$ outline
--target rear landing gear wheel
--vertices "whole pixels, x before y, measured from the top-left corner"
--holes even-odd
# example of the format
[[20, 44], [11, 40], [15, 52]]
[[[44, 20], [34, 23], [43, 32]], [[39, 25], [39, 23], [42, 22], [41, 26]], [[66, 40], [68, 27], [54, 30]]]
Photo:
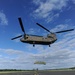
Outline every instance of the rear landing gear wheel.
[[34, 43], [33, 46], [34, 47], [35, 47]]

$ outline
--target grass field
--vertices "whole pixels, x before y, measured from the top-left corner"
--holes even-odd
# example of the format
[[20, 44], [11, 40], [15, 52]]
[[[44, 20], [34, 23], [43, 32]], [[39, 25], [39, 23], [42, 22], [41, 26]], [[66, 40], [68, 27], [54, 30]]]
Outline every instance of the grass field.
[[72, 70], [68, 71], [64, 70], [66, 71], [58, 71], [54, 70], [48, 71], [43, 70], [45, 71], [6, 71], [0, 72], [0, 75], [75, 75], [75, 71]]
[[[73, 73], [75, 74], [75, 69], [69, 69], [65, 68], [67, 69], [57, 69], [45, 70], [37, 70], [39, 71], [35, 70], [22, 70], [24, 71], [20, 70], [12, 70], [8, 71], [10, 70], [7, 70], [3, 71], [5, 70], [0, 71], [0, 75], [40, 75], [38, 74], [43, 75], [47, 75], [45, 74], [50, 75], [48, 74], [52, 75], [50, 74], [57, 75], [54, 73], [58, 73], [60, 75], [59, 73], [63, 73], [67, 74], [68, 72]], [[72, 74], [71, 73], [71, 75], [72, 75]]]

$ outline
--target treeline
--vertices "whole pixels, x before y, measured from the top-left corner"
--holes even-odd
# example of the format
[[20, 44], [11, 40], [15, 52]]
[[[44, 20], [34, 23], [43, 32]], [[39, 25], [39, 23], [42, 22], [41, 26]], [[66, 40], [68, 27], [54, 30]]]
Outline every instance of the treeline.
[[16, 69], [0, 69], [0, 71], [28, 71], [30, 70], [26, 70]]
[[71, 67], [73, 68], [68, 68], [71, 69], [75, 69], [75, 67]]

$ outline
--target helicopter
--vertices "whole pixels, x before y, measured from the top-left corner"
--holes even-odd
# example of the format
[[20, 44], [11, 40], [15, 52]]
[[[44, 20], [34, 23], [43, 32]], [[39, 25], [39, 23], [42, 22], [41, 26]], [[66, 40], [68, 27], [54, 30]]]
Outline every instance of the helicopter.
[[[50, 48], [50, 45], [56, 41], [57, 40], [56, 33], [61, 33], [71, 31], [75, 30], [74, 29], [64, 30], [62, 31], [52, 32], [45, 27], [38, 23], [36, 23], [37, 25], [44, 29], [48, 32], [49, 32], [49, 35], [48, 33], [46, 37], [37, 35], [34, 35], [26, 34], [22, 21], [21, 17], [18, 18], [20, 25], [21, 29], [24, 34], [22, 35], [20, 35], [11, 39], [12, 40], [19, 38], [21, 39], [20, 40], [21, 42], [26, 43], [33, 44], [33, 46], [34, 48], [36, 44], [43, 45], [49, 45]], [[23, 37], [21, 38], [19, 37]]]

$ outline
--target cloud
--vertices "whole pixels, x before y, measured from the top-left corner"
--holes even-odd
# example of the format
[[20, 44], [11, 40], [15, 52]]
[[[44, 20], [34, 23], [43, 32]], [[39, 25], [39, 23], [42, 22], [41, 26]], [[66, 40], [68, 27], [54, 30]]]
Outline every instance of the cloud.
[[63, 37], [68, 37], [72, 36], [74, 39], [75, 35], [75, 31], [73, 31], [68, 33]]
[[23, 52], [18, 50], [8, 49], [4, 51], [6, 53], [11, 55], [15, 54], [18, 55], [16, 54], [20, 55], [18, 54], [23, 54]]
[[[0, 49], [1, 56], [0, 59], [0, 68], [3, 69], [1, 68], [11, 69], [15, 68], [16, 69], [29, 69], [31, 67], [31, 63], [34, 63], [30, 61], [34, 60], [31, 58], [31, 53], [25, 52], [20, 50], [8, 49]], [[10, 66], [10, 67], [9, 68], [9, 66]], [[29, 67], [28, 68], [28, 66], [29, 66]]]
[[72, 0], [74, 4], [75, 4], [75, 0]]
[[47, 23], [52, 21], [54, 19], [58, 17], [59, 17], [59, 13], [55, 14], [53, 14], [49, 16], [48, 17], [46, 20]]
[[68, 23], [72, 20], [70, 19], [66, 19], [65, 22]]
[[62, 30], [67, 29], [68, 25], [66, 24], [59, 24], [61, 25], [56, 25], [56, 27], [50, 30], [53, 32], [61, 31]]
[[35, 29], [31, 28], [28, 30], [28, 34], [35, 35], [40, 32], [40, 29], [37, 30], [35, 27]]
[[0, 24], [3, 25], [8, 25], [8, 21], [5, 14], [4, 13], [0, 11]]
[[[35, 16], [39, 18], [46, 18], [47, 19], [48, 17], [48, 22], [52, 21], [54, 18], [59, 16], [59, 11], [58, 13], [54, 13], [54, 11], [59, 10], [60, 11], [64, 8], [62, 7], [66, 7], [67, 3], [68, 0], [46, 0], [40, 1], [42, 0], [36, 0], [38, 1], [33, 0], [33, 3], [38, 6], [33, 12], [34, 16]], [[51, 18], [51, 19], [50, 20], [50, 18]]]
[[29, 31], [28, 34], [35, 34], [35, 29], [31, 28], [27, 31]]
[[[75, 60], [74, 62], [75, 57], [74, 52], [75, 54], [75, 51], [65, 50], [67, 49], [62, 50], [50, 51], [49, 52], [50, 49], [48, 51], [48, 52], [44, 53], [46, 54], [41, 53], [41, 54], [34, 55], [34, 59], [37, 61], [42, 61], [46, 62], [46, 67], [45, 65], [44, 69], [46, 69], [50, 68], [48, 69], [53, 68], [62, 68], [67, 67], [65, 68], [70, 67], [75, 65]], [[43, 69], [43, 68], [42, 66], [41, 69]], [[72, 61], [72, 62], [71, 63], [71, 61]], [[66, 66], [66, 64], [67, 64], [67, 65]]]

